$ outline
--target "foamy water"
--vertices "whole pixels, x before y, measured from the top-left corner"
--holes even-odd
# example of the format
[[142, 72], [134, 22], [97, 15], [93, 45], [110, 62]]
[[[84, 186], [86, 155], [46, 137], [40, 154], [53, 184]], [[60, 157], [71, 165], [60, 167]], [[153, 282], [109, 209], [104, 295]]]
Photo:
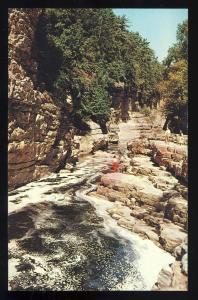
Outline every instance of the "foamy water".
[[[111, 208], [113, 205], [112, 203], [106, 200], [101, 199], [99, 200], [96, 198], [83, 195], [83, 199], [85, 199], [91, 203], [95, 207], [97, 215], [104, 219], [104, 225], [105, 229], [103, 230], [105, 234], [114, 237], [119, 238], [122, 243], [122, 240], [128, 241], [129, 248], [137, 254], [138, 254], [136, 259], [134, 263], [141, 275], [142, 275], [144, 286], [141, 290], [151, 290], [153, 286], [157, 280], [159, 273], [162, 268], [167, 266], [175, 261], [175, 258], [168, 253], [156, 246], [152, 241], [148, 240], [144, 240], [136, 234], [124, 228], [120, 227], [114, 219], [107, 213], [107, 209]], [[138, 284], [135, 288], [133, 283], [132, 285], [132, 278], [129, 276], [122, 284], [122, 290], [138, 290]]]

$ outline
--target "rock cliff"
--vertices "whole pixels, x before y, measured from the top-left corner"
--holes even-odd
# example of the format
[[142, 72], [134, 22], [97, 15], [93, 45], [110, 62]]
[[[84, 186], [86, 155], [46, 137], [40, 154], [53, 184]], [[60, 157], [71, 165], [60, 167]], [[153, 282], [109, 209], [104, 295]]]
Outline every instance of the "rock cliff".
[[119, 82], [115, 84], [111, 91], [112, 102], [112, 106], [115, 110], [115, 115], [113, 116], [115, 121], [118, 122], [119, 120], [126, 121], [129, 119], [129, 111], [131, 107], [131, 100], [128, 96], [127, 92], [125, 90], [124, 83], [120, 82]]
[[63, 164], [71, 152], [71, 142], [64, 138], [65, 134], [68, 130], [69, 123], [67, 119], [67, 115], [59, 105], [55, 101], [47, 91], [41, 92], [36, 88], [37, 72], [37, 63], [32, 57], [32, 47], [36, 25], [42, 9], [19, 9], [10, 9], [9, 14], [9, 35], [8, 39], [9, 55], [9, 62], [8, 69], [9, 79], [8, 96], [9, 100], [8, 139], [9, 143], [8, 148], [8, 159], [9, 187], [13, 188], [44, 176], [59, 168], [60, 164]]

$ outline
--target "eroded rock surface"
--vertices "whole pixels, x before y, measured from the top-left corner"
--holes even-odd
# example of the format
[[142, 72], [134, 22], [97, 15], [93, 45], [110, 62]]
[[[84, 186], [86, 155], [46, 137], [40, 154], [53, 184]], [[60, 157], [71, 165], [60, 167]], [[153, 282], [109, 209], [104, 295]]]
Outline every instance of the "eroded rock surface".
[[[117, 222], [120, 226], [138, 234], [144, 238], [152, 240], [155, 244], [169, 252], [176, 257], [177, 262], [171, 266], [169, 270], [164, 269], [160, 274], [158, 284], [155, 288], [159, 290], [168, 289], [183, 290], [187, 290], [187, 225], [188, 203], [188, 196], [187, 187], [182, 184], [188, 181], [185, 173], [175, 173], [163, 163], [165, 158], [180, 165], [182, 160], [187, 154], [187, 148], [185, 144], [181, 145], [173, 142], [167, 144], [162, 140], [148, 140], [146, 135], [141, 139], [140, 126], [144, 132], [152, 130], [144, 126], [145, 118], [142, 117], [143, 120], [141, 124], [141, 118], [139, 115], [138, 123], [130, 124], [130, 130], [134, 130], [133, 136], [130, 142], [126, 142], [127, 138], [121, 138], [122, 148], [126, 147], [128, 156], [131, 161], [124, 161], [129, 165], [125, 174], [117, 172], [109, 173], [102, 176], [96, 191], [92, 194], [100, 199], [107, 199], [115, 203], [108, 212]], [[156, 134], [155, 138], [160, 135], [163, 136], [160, 130]], [[157, 164], [156, 157], [161, 159]], [[127, 125], [122, 125], [124, 129], [125, 131]], [[183, 178], [183, 183], [179, 182]], [[138, 132], [140, 139], [138, 139]]]
[[37, 80], [37, 63], [32, 57], [32, 46], [36, 27], [39, 16], [42, 9], [20, 9], [10, 9], [9, 14], [9, 35], [8, 39], [9, 61], [8, 71], [9, 77], [9, 85], [8, 89], [9, 103], [9, 109], [8, 140], [9, 144], [8, 149], [8, 157], [9, 187], [11, 188], [19, 186], [31, 181], [50, 174], [65, 163], [65, 159], [70, 156], [71, 148], [70, 141], [65, 139], [65, 135], [68, 131], [68, 125], [67, 112], [63, 111], [56, 103], [54, 99], [46, 91], [40, 92], [36, 86]]
[[[97, 152], [97, 161], [94, 155], [89, 158], [89, 162], [86, 157], [71, 174], [66, 168], [55, 175], [23, 187], [10, 193], [10, 202], [9, 206], [11, 225], [19, 221], [17, 236], [15, 230], [10, 230], [10, 264], [13, 264], [13, 278], [10, 274], [10, 289], [37, 289], [42, 290], [49, 289], [94, 290], [121, 290], [126, 288], [135, 290], [142, 289], [166, 290], [187, 290], [187, 274], [188, 270], [187, 259], [188, 252], [187, 241], [187, 206], [188, 194], [187, 187], [168, 171], [164, 165], [157, 166], [152, 160], [152, 144], [145, 138], [141, 140], [142, 144], [137, 145], [137, 139], [144, 133], [151, 130], [145, 120], [141, 123], [141, 115], [138, 115], [138, 122], [121, 123], [120, 127], [118, 148], [126, 153], [127, 143], [132, 134], [132, 141], [128, 148], [128, 156], [123, 156], [127, 167], [126, 173], [111, 173], [111, 161], [113, 153]], [[149, 264], [148, 259], [152, 253], [156, 259], [155, 250], [165, 254], [157, 262], [153, 259], [152, 264], [156, 263], [157, 271], [146, 287], [143, 278], [149, 281], [150, 274], [144, 275], [145, 269]], [[98, 180], [97, 186], [90, 188], [87, 198], [79, 190], [84, 184], [92, 182], [91, 175], [96, 175], [94, 180]], [[138, 251], [134, 252], [128, 248], [128, 235], [135, 240], [132, 244]], [[152, 250], [148, 257], [142, 252], [148, 245], [152, 245]], [[141, 244], [136, 248], [136, 236], [141, 237]], [[142, 261], [142, 267], [133, 264], [136, 259]], [[131, 274], [135, 281], [126, 282]], [[105, 226], [107, 230], [104, 237], [101, 233]], [[86, 201], [95, 206], [95, 211]], [[71, 238], [70, 233], [72, 233], [72, 243], [68, 244]], [[136, 140], [136, 144], [133, 149], [133, 140]], [[28, 202], [37, 202], [35, 206]], [[56, 264], [55, 273], [51, 273]], [[77, 202], [82, 204], [80, 210]], [[73, 251], [77, 247], [79, 243], [79, 250]], [[19, 207], [27, 206], [20, 211]], [[111, 274], [107, 273], [110, 268], [112, 270]], [[73, 236], [77, 236], [77, 240], [73, 240]], [[106, 238], [107, 232], [111, 239]], [[114, 259], [109, 261], [109, 255]], [[99, 235], [97, 227], [101, 229]], [[124, 232], [123, 237], [117, 239]], [[131, 129], [126, 131], [128, 125]], [[82, 143], [76, 139], [76, 143]], [[77, 198], [71, 198], [76, 194]], [[117, 273], [118, 268], [122, 271]], [[35, 185], [38, 189], [34, 191]], [[100, 175], [96, 173], [100, 170]], [[136, 256], [140, 252], [140, 257]], [[68, 278], [73, 278], [70, 282]], [[38, 215], [38, 211], [42, 219]]]

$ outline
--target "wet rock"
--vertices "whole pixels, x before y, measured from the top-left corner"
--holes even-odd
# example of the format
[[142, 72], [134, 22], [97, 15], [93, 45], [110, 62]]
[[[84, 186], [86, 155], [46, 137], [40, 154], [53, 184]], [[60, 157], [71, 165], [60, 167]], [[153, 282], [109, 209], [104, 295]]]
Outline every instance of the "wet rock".
[[147, 175], [151, 174], [151, 169], [144, 167], [140, 168], [142, 167], [134, 167], [132, 170], [133, 173], [136, 174], [143, 175]]
[[141, 203], [143, 203], [152, 206], [155, 204], [153, 203], [159, 202], [162, 195], [162, 192], [154, 187], [153, 186], [149, 180], [137, 176], [124, 174], [120, 173], [113, 173], [109, 174], [105, 174], [105, 175], [101, 177], [101, 182], [104, 186], [108, 187], [109, 186], [114, 189], [115, 189], [124, 193], [128, 196], [129, 194], [134, 198]]
[[112, 207], [107, 210], [110, 215], [112, 216], [116, 214], [118, 216], [122, 217], [127, 218], [129, 217], [132, 221], [133, 218], [132, 217], [130, 218], [130, 209], [128, 207], [124, 206], [119, 202], [115, 202], [115, 203]]
[[129, 153], [133, 155], [137, 154], [150, 155], [152, 152], [150, 148], [149, 150], [149, 143], [147, 139], [140, 141], [132, 141], [127, 143], [127, 150], [131, 152]]
[[173, 274], [172, 285], [172, 289], [175, 290], [180, 290], [185, 291], [188, 289], [187, 282], [188, 284], [188, 279], [186, 275], [182, 273], [181, 267], [181, 263], [177, 261], [172, 265]]
[[110, 215], [112, 216], [112, 218], [116, 220], [119, 220], [121, 217], [121, 215], [114, 213]]
[[164, 223], [163, 222], [163, 220], [162, 219], [158, 217], [154, 217], [153, 215], [148, 214], [146, 215], [145, 215], [144, 219], [143, 217], [144, 220], [148, 225], [153, 227], [158, 230], [160, 228], [160, 224]]
[[141, 207], [133, 207], [131, 214], [132, 216], [138, 219], [143, 219], [148, 213], [149, 212], [145, 209]]
[[184, 197], [187, 201], [188, 199], [188, 187], [185, 186], [180, 184], [176, 184], [175, 186], [175, 190], [180, 194], [183, 196], [181, 197]]
[[162, 224], [160, 227], [160, 242], [164, 249], [169, 252], [173, 253], [174, 249], [179, 245], [183, 243], [186, 238], [187, 235], [185, 231], [180, 227], [171, 223], [166, 223], [168, 224]]
[[187, 291], [187, 277], [183, 274], [181, 270], [181, 266], [180, 262], [176, 261], [170, 266], [166, 266], [168, 267], [162, 269], [159, 274], [158, 279], [156, 283], [153, 287], [152, 290], [159, 291]]
[[187, 278], [181, 271], [181, 267], [180, 262], [175, 261], [172, 265], [162, 269], [159, 274], [157, 283], [153, 286], [153, 290], [162, 291], [186, 291], [187, 289]]
[[159, 242], [159, 238], [157, 234], [152, 227], [148, 226], [145, 222], [141, 221], [137, 221], [134, 226], [133, 229], [134, 232], [142, 235], [143, 236], [148, 238], [152, 240], [153, 241]]
[[160, 271], [160, 272], [158, 276], [158, 280], [154, 287], [153, 286], [153, 290], [167, 290], [171, 287], [172, 281], [173, 271], [171, 267], [169, 266], [165, 267]]
[[97, 189], [97, 194], [102, 195], [109, 199], [109, 200], [113, 202], [118, 201], [126, 203], [128, 203], [129, 200], [129, 204], [131, 203], [129, 199], [122, 193], [118, 191], [112, 190], [114, 189], [109, 189], [108, 187], [100, 186]]
[[117, 224], [122, 227], [133, 231], [134, 226], [136, 222], [135, 218], [132, 218], [132, 217], [129, 219], [121, 217], [118, 221]]
[[100, 125], [92, 121], [88, 121], [87, 124], [89, 128], [89, 131], [87, 135], [81, 136], [79, 148], [79, 152], [81, 156], [84, 155], [86, 155], [90, 153], [94, 154], [96, 151], [101, 150], [107, 150], [108, 146], [108, 135], [103, 133], [101, 129]]
[[[107, 187], [102, 186], [98, 186], [97, 191], [96, 190], [97, 194], [102, 195], [108, 198], [109, 198], [110, 193], [114, 191], [113, 190]], [[117, 201], [115, 200], [117, 199], [113, 200], [113, 201]]]
[[[16, 266], [16, 268], [18, 272], [30, 270], [34, 270], [35, 268], [33, 264], [27, 259], [24, 260], [24, 261]], [[34, 259], [33, 262], [35, 262]]]

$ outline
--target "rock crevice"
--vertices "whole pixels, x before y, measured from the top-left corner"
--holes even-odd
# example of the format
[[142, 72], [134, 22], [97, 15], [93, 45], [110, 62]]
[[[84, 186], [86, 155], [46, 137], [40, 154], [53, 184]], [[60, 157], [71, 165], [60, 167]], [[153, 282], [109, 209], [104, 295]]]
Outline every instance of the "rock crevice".
[[[37, 79], [37, 63], [32, 57], [32, 46], [36, 27], [39, 16], [42, 10], [40, 9], [10, 9], [9, 14], [9, 35], [8, 39], [9, 49], [9, 67], [8, 65], [9, 81], [8, 93], [9, 101], [9, 113], [8, 136], [9, 145], [8, 150], [8, 159], [9, 187], [14, 188], [49, 174], [57, 169], [71, 147], [64, 138], [65, 133], [68, 132], [69, 121], [66, 115], [64, 118], [60, 106], [58, 106], [52, 96], [46, 91], [42, 92], [37, 89], [35, 84]], [[64, 123], [64, 128], [60, 125]]]

